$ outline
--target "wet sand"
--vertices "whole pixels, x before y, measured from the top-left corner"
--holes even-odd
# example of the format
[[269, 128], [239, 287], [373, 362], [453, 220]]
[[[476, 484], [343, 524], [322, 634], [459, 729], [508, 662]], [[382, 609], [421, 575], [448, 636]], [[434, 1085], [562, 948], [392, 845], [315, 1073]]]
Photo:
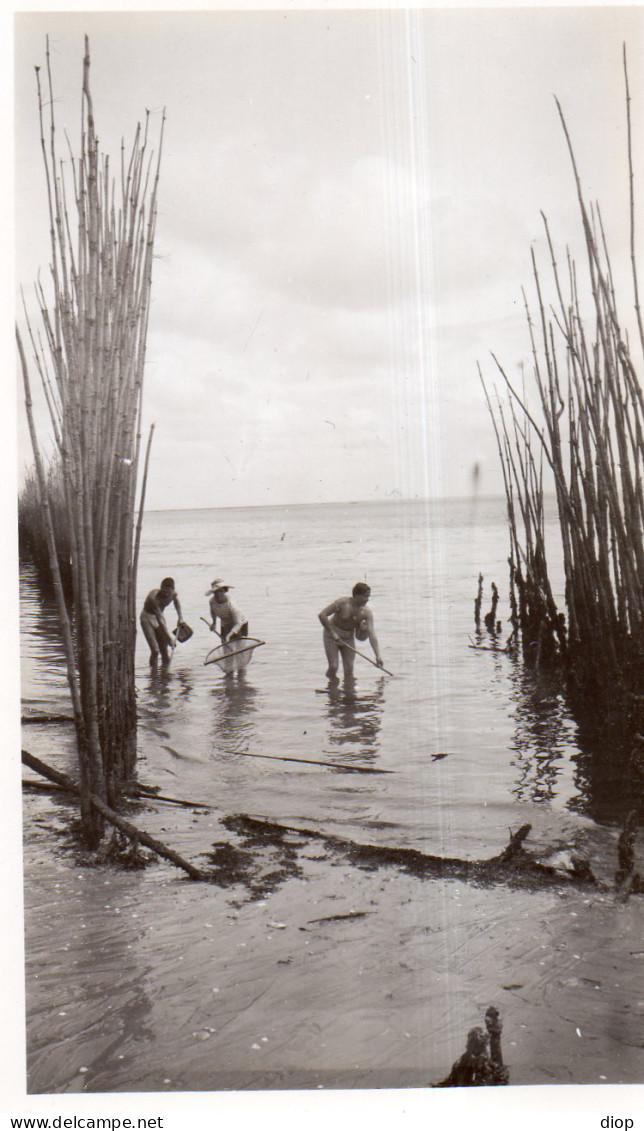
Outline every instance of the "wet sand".
[[[215, 866], [219, 883], [195, 883], [164, 862], [155, 861], [142, 871], [125, 871], [109, 862], [89, 867], [66, 831], [75, 807], [65, 796], [25, 792], [25, 878], [29, 1093], [208, 1091], [238, 1089], [423, 1088], [444, 1078], [464, 1049], [467, 1030], [482, 1023], [487, 1005], [497, 1005], [503, 1024], [503, 1051], [512, 1084], [641, 1082], [644, 1039], [644, 898], [620, 902], [611, 889], [616, 857], [616, 831], [533, 808], [534, 825], [525, 847], [538, 855], [574, 839], [603, 887], [575, 887], [566, 879], [532, 891], [504, 882], [489, 885], [416, 876], [395, 865], [358, 865], [323, 841], [292, 833], [275, 841], [244, 837], [225, 812], [184, 809], [153, 802], [131, 806], [130, 819], [200, 866]], [[69, 763], [72, 740], [68, 727], [26, 727], [26, 748], [62, 769]], [[167, 777], [148, 763], [143, 780], [169, 793]], [[508, 833], [499, 829], [497, 840], [481, 848], [481, 857], [494, 856], [506, 846]], [[526, 819], [526, 805], [517, 808], [517, 826]], [[288, 779], [284, 776], [285, 810], [288, 806]]]

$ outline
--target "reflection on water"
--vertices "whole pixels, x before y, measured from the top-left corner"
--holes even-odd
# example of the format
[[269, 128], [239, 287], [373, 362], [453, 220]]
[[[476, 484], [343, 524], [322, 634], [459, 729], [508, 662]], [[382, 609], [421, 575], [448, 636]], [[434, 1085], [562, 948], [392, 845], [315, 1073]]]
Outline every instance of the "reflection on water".
[[20, 562], [21, 679], [23, 702], [34, 705], [44, 699], [50, 700], [57, 697], [67, 687], [64, 650], [60, 636], [57, 608], [53, 597], [40, 595], [37, 585], [36, 571], [28, 562]]
[[34, 568], [29, 562], [20, 562], [20, 593], [25, 613], [22, 623], [22, 632], [28, 636], [37, 636], [44, 647], [54, 645], [57, 653], [63, 655], [59, 632], [59, 626], [56, 601], [53, 597], [41, 594], [37, 584], [37, 576]]
[[525, 668], [519, 659], [508, 659], [512, 714], [516, 728], [510, 748], [513, 752], [512, 764], [519, 773], [511, 792], [520, 801], [564, 804], [567, 809], [584, 815], [600, 823], [620, 824], [631, 803], [628, 786], [628, 766], [632, 744], [614, 718], [609, 722], [590, 709], [583, 714], [578, 705], [575, 720], [569, 712], [561, 686], [554, 675]]
[[580, 720], [576, 735], [578, 750], [573, 753], [574, 778], [577, 792], [569, 804], [572, 810], [583, 813], [599, 823], [613, 824], [622, 820], [626, 812], [632, 806], [629, 767], [633, 744], [616, 725], [609, 726], [605, 720], [591, 714]]
[[148, 711], [164, 711], [169, 707], [176, 696], [180, 699], [189, 699], [194, 689], [194, 681], [190, 672], [184, 669], [173, 669], [171, 665], [150, 665], [149, 675], [145, 685], [145, 703]]
[[138, 715], [141, 725], [161, 739], [167, 741], [177, 729], [181, 730], [191, 713], [190, 702], [194, 687], [192, 675], [188, 670], [173, 669], [172, 665], [147, 665], [144, 678], [139, 678], [137, 683], [138, 703]]
[[346, 752], [349, 756], [371, 761], [377, 756], [382, 719], [382, 712], [385, 700], [384, 691], [386, 677], [380, 676], [370, 693], [359, 689], [355, 680], [346, 679], [341, 683], [331, 683], [328, 688], [326, 714], [329, 724], [328, 740], [332, 747], [351, 747]]
[[210, 691], [211, 724], [210, 731], [213, 748], [224, 745], [233, 746], [245, 745], [246, 749], [254, 738], [256, 729], [256, 718], [262, 698], [258, 693], [256, 686], [248, 680], [245, 670], [241, 670], [236, 677], [231, 676], [225, 678]]
[[519, 750], [515, 762], [520, 771], [520, 775], [515, 786], [512, 791], [517, 800], [525, 801], [542, 802], [552, 801], [556, 797], [560, 762], [563, 756], [560, 751], [552, 750], [532, 751], [524, 753]]
[[[525, 669], [519, 659], [507, 659], [512, 690], [511, 697], [516, 732], [510, 749], [515, 752], [512, 761], [519, 775], [512, 791], [517, 800], [535, 802], [551, 802], [566, 789], [566, 766], [569, 761], [573, 739], [571, 723], [566, 714], [556, 681], [546, 674]], [[568, 784], [571, 794], [574, 790], [571, 780]]]

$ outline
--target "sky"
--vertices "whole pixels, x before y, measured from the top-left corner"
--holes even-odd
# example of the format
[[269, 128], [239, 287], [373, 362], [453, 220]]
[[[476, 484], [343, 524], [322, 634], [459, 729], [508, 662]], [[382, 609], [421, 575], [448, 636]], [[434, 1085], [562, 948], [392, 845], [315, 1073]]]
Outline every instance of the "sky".
[[[494, 380], [493, 350], [513, 374], [530, 353], [520, 288], [531, 283], [530, 246], [541, 239], [543, 209], [562, 248], [577, 239], [580, 228], [570, 164], [553, 97], [558, 95], [568, 119], [586, 191], [600, 200], [617, 256], [625, 246], [628, 193], [621, 43], [627, 42], [634, 116], [644, 122], [642, 8], [518, 8], [502, 9], [18, 13], [15, 39], [17, 280], [30, 296], [38, 270], [46, 279], [49, 254], [45, 191], [38, 136], [34, 65], [44, 63], [45, 35], [50, 35], [58, 127], [78, 149], [83, 34], [90, 35], [93, 99], [101, 148], [115, 159], [148, 107], [154, 131], [165, 106], [166, 122], [145, 385], [144, 423], [156, 423], [148, 492], [151, 508], [231, 506], [464, 495], [502, 490], [496, 447], [477, 373], [477, 361]], [[20, 405], [20, 468], [31, 461]]]

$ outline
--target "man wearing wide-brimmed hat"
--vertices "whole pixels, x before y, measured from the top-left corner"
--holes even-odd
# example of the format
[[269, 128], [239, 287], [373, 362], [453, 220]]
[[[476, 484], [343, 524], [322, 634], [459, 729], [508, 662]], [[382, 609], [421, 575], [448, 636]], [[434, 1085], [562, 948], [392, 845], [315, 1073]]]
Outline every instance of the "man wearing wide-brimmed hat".
[[220, 619], [220, 635], [223, 642], [227, 643], [231, 641], [248, 635], [248, 622], [228, 598], [228, 590], [234, 587], [229, 585], [222, 579], [218, 577], [211, 582], [210, 588], [205, 595], [210, 597], [209, 607], [212, 621], [211, 631], [216, 631], [216, 619]]

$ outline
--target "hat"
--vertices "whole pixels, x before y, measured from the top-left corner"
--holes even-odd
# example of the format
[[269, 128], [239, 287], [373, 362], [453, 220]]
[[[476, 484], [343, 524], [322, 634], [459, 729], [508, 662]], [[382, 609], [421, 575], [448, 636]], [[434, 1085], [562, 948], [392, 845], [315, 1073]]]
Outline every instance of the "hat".
[[228, 584], [221, 578], [217, 578], [212, 581], [210, 589], [206, 592], [206, 596], [210, 596], [220, 590], [234, 588], [234, 587]]

